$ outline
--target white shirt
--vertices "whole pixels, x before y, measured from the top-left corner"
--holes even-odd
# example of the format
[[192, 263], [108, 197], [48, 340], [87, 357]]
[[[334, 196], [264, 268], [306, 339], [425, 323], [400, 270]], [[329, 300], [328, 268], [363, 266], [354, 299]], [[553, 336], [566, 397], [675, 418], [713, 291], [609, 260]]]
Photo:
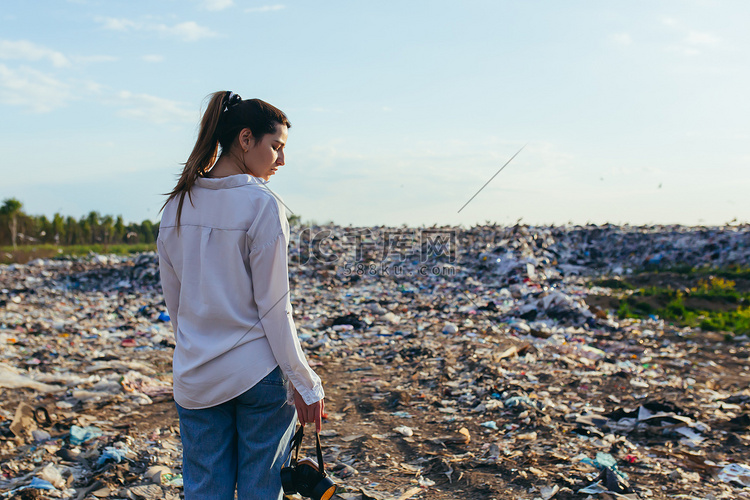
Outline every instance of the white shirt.
[[308, 404], [321, 400], [324, 394], [320, 379], [309, 366], [298, 340], [290, 300], [287, 258], [289, 227], [283, 206], [265, 186], [263, 180], [247, 175], [235, 175], [222, 178], [199, 178], [191, 192], [192, 201], [185, 195], [179, 229], [175, 226], [179, 195], [166, 204], [160, 226], [157, 244], [164, 297], [175, 333], [176, 343], [173, 359], [174, 399], [180, 406], [190, 409], [208, 408], [223, 403], [247, 391], [278, 366]]

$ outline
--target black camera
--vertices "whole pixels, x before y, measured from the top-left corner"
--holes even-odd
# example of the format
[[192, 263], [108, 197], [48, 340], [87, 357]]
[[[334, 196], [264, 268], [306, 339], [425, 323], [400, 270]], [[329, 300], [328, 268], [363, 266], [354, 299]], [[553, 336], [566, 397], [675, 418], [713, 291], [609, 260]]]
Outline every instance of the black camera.
[[325, 466], [323, 460], [319, 436], [315, 431], [317, 457], [317, 461], [311, 458], [304, 458], [298, 461], [299, 451], [303, 437], [304, 426], [301, 425], [291, 440], [290, 450], [293, 454], [290, 465], [281, 469], [281, 481], [285, 495], [291, 495], [296, 493], [314, 500], [329, 500], [336, 491], [336, 485], [325, 472]]

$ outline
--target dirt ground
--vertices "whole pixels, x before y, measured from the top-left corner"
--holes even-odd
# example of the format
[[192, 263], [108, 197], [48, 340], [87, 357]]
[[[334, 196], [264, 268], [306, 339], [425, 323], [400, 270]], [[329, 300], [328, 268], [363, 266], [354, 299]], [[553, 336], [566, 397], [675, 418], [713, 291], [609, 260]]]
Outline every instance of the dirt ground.
[[[728, 342], [722, 333], [701, 332], [655, 320], [617, 320], [603, 295], [598, 308], [587, 309], [585, 279], [575, 277], [564, 291], [518, 280], [502, 292], [468, 280], [463, 288], [444, 279], [423, 280], [418, 288], [398, 280], [335, 280], [334, 276], [298, 271], [295, 310], [304, 350], [325, 384], [327, 416], [322, 437], [326, 463], [340, 489], [336, 498], [351, 500], [463, 499], [467, 500], [609, 498], [750, 498], [750, 489], [721, 478], [725, 466], [750, 464], [750, 346], [745, 338]], [[152, 389], [171, 385], [172, 344], [159, 317], [163, 307], [153, 257], [116, 267], [105, 263], [77, 263], [58, 271], [29, 267], [2, 275], [2, 368], [62, 386], [56, 390], [0, 387], [0, 492], [12, 498], [140, 499], [153, 498], [179, 499], [183, 492], [177, 481], [155, 485], [147, 475], [150, 467], [161, 466], [180, 474], [181, 452], [177, 414], [168, 390], [147, 396], [133, 385], [139, 372]], [[37, 477], [50, 463], [64, 472], [61, 485], [53, 494], [38, 490], [11, 491]], [[48, 408], [50, 422], [31, 421], [15, 436], [11, 429], [23, 405]], [[141, 292], [104, 291], [89, 284], [117, 283], [126, 278], [144, 284]], [[75, 446], [70, 442], [73, 425], [98, 427], [103, 434]], [[556, 326], [517, 320], [527, 313], [518, 307], [532, 308], [555, 318]], [[111, 447], [129, 451], [122, 461], [101, 460]], [[598, 484], [618, 493], [590, 493]], [[48, 432], [51, 439], [39, 441], [31, 432]]]
[[[427, 351], [398, 363], [380, 358], [368, 359], [344, 355], [330, 360], [323, 352], [310, 358], [325, 383], [327, 397], [325, 430], [335, 431], [335, 436], [322, 438], [329, 463], [351, 462], [352, 468], [333, 467], [337, 483], [349, 491], [368, 494], [364, 498], [405, 498], [486, 500], [491, 499], [535, 498], [533, 492], [546, 485], [568, 486], [553, 497], [560, 499], [586, 497], [575, 493], [597, 472], [591, 467], [574, 462], [575, 451], [584, 452], [592, 447], [578, 425], [550, 411], [551, 419], [546, 420], [542, 411], [533, 417], [536, 436], [533, 440], [502, 439], [504, 431], [494, 431], [478, 425], [492, 416], [500, 429], [518, 422], [519, 411], [504, 409], [474, 414], [471, 409], [458, 409], [466, 417], [455, 421], [445, 418], [440, 400], [452, 397], [449, 376], [440, 376], [449, 360], [432, 361]], [[644, 498], [673, 498], [690, 493], [701, 499], [709, 492], [718, 496], [728, 488], [710, 478], [710, 467], [702, 462], [711, 458], [717, 463], [726, 458], [747, 463], [750, 459], [748, 436], [741, 429], [725, 421], [712, 423], [715, 437], [708, 449], [695, 450], [648, 430], [629, 438], [639, 446], [629, 453], [643, 458], [621, 467]], [[682, 373], [695, 376], [694, 384], [718, 391], [740, 391], [748, 387], [747, 349], [717, 349], [710, 343], [693, 346], [690, 353], [691, 365], [706, 367]], [[584, 374], [573, 375], [566, 365], [541, 378], [548, 387], [554, 384], [569, 392], [568, 400], [584, 399], [590, 407], [602, 406], [607, 412], [623, 406], [636, 406], [639, 402], [627, 394], [630, 388], [626, 374], [583, 381]], [[113, 429], [138, 440], [174, 436], [179, 432], [177, 416], [172, 398], [164, 397], [125, 416], [104, 406], [86, 412], [113, 423]], [[650, 393], [648, 398], [685, 407], [701, 407], [701, 401], [677, 387], [661, 387]], [[530, 369], [520, 357], [503, 360], [505, 368]], [[168, 364], [168, 350], [148, 357], [153, 365]], [[497, 460], [486, 460], [492, 442], [504, 445]], [[22, 392], [1, 394], [6, 406], [23, 399]], [[414, 430], [411, 438], [391, 431], [403, 424]], [[628, 448], [621, 441], [604, 448], [616, 454]], [[698, 471], [701, 479], [694, 485], [684, 477], [685, 472]], [[513, 388], [513, 381], [494, 380], [498, 390]], [[519, 345], [534, 349], [515, 339], [503, 339], [503, 346]], [[461, 352], [454, 361], [464, 363], [472, 357], [470, 352]], [[148, 460], [132, 469], [134, 480], [148, 464]], [[469, 442], [458, 431], [468, 429]], [[669, 363], [673, 358], [660, 360]]]
[[[706, 498], [707, 493], [730, 499], [738, 491], [716, 480], [705, 460], [749, 462], [747, 425], [733, 424], [720, 412], [721, 404], [707, 402], [701, 395], [708, 391], [730, 394], [745, 393], [750, 381], [747, 365], [748, 349], [719, 345], [709, 338], [693, 343], [687, 352], [689, 364], [667, 353], [661, 359], [656, 351], [648, 360], [691, 381], [692, 387], [663, 385], [650, 388], [647, 400], [674, 405], [697, 419], [711, 424], [707, 442], [697, 449], [681, 444], [678, 438], [646, 429], [615, 440], [597, 439], [595, 428], [583, 427], [565, 413], [574, 409], [577, 402], [602, 414], [624, 407], [637, 407], [642, 397], [632, 392], [631, 375], [619, 371], [605, 378], [596, 374], [603, 364], [553, 360], [528, 342], [508, 336], [499, 336], [494, 352], [507, 352], [510, 347], [520, 354], [497, 360], [497, 369], [506, 370], [504, 378], [491, 364], [478, 360], [472, 343], [445, 343], [442, 353], [438, 343], [406, 341], [371, 345], [374, 350], [366, 354], [320, 349], [310, 353], [311, 362], [324, 381], [327, 398], [326, 436], [323, 440], [326, 456], [338, 484], [355, 496], [340, 498], [491, 499], [541, 498], [541, 488], [558, 485], [557, 499], [586, 498], [577, 491], [590, 483], [599, 471], [577, 460], [576, 455], [601, 451], [634, 458], [632, 464], [622, 460], [618, 466], [643, 498]], [[107, 442], [128, 439], [143, 449], [126, 470], [119, 463], [97, 473], [98, 480], [115, 491], [117, 486], [142, 483], [143, 472], [151, 465], [179, 461], [178, 421], [172, 398], [164, 395], [126, 414], [114, 404], [84, 404], [75, 411], [87, 415], [113, 434]], [[474, 382], [478, 381], [503, 394], [531, 394], [526, 376], [536, 372], [538, 399], [545, 388], [561, 406], [543, 410], [503, 407], [475, 412], [475, 400], [461, 400], [461, 374], [449, 367], [465, 367]], [[133, 359], [162, 370], [168, 368], [171, 350], [133, 352]], [[0, 393], [5, 408], [36, 398], [33, 390], [22, 389]], [[658, 345], [649, 339], [633, 338], [631, 354], [642, 353]], [[19, 450], [6, 448], [2, 461], [17, 459]], [[612, 338], [600, 338], [598, 345], [604, 348], [624, 332], [615, 332]], [[750, 396], [727, 400], [747, 408]], [[401, 425], [413, 430], [411, 437], [393, 431]], [[498, 431], [479, 425], [491, 419], [497, 423]], [[685, 342], [677, 336], [659, 342]], [[86, 486], [100, 484], [91, 476]], [[63, 424], [56, 429], [63, 434], [67, 426]], [[534, 432], [533, 439], [522, 435]]]

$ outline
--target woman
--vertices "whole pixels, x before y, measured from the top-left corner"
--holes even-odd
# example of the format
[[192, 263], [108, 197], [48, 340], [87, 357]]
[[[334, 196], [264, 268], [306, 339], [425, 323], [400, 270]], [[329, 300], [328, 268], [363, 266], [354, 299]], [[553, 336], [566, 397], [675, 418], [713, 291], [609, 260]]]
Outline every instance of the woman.
[[298, 342], [290, 300], [287, 263], [289, 228], [283, 205], [265, 185], [284, 163], [284, 152], [290, 123], [282, 111], [258, 99], [242, 100], [238, 95], [225, 91], [213, 93], [201, 122], [198, 138], [180, 178], [164, 206], [157, 243], [164, 296], [177, 341], [173, 360], [174, 396], [180, 420], [185, 496], [186, 500], [233, 499], [236, 487], [238, 499], [282, 499], [280, 471], [293, 430], [295, 408], [301, 424], [314, 423], [320, 431], [324, 392], [319, 378], [310, 368]]

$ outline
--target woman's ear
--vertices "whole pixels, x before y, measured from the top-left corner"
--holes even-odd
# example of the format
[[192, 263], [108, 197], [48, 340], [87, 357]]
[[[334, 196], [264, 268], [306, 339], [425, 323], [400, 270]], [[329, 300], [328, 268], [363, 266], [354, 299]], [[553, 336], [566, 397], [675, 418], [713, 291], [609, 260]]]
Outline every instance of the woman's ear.
[[252, 132], [249, 128], [243, 128], [240, 132], [238, 136], [240, 144], [240, 146], [245, 153], [253, 146], [254, 142], [254, 138]]

